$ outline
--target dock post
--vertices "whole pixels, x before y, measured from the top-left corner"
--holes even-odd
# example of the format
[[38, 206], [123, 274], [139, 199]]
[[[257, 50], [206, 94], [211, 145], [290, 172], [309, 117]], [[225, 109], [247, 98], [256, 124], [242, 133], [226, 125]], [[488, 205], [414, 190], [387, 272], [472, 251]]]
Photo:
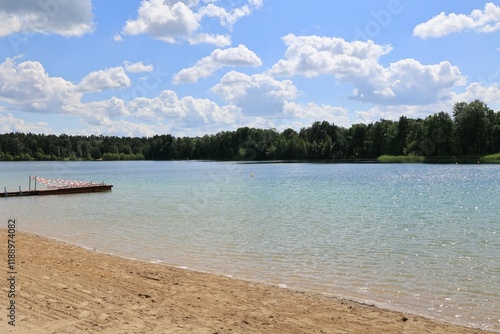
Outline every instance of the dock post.
[[19, 186], [19, 193], [21, 196], [22, 193], [21, 186]]
[[36, 184], [37, 178], [35, 175], [34, 180], [34, 189], [36, 192]]
[[29, 192], [31, 189], [31, 174], [29, 177]]
[[7, 192], [6, 187], [4, 187], [4, 192], [6, 198], [7, 196]]

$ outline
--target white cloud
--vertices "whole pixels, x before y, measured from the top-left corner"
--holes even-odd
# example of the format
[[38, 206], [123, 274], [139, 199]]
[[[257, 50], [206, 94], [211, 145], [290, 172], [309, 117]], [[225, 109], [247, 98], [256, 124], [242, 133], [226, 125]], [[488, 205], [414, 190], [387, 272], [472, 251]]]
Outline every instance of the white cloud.
[[492, 3], [487, 3], [482, 11], [480, 10], [473, 10], [469, 15], [450, 13], [452, 14], [446, 14], [443, 12], [424, 23], [418, 24], [414, 29], [413, 34], [424, 39], [429, 38], [434, 38], [443, 37], [453, 33], [471, 30], [482, 33], [489, 33], [500, 30], [500, 7]]
[[158, 96], [154, 98], [137, 98], [129, 102], [127, 106], [131, 115], [140, 119], [153, 120], [159, 121], [168, 118], [177, 118], [187, 122], [216, 123], [233, 123], [237, 117], [238, 109], [231, 106], [226, 106], [220, 107], [214, 102], [207, 99], [196, 99], [190, 96], [179, 98], [175, 92], [169, 90], [165, 90]]
[[475, 82], [468, 85], [464, 93], [454, 93], [452, 97], [452, 102], [472, 101], [478, 99], [489, 105], [494, 108], [500, 108], [500, 88], [497, 84], [493, 84], [489, 86], [484, 86], [482, 83]]
[[355, 111], [352, 124], [361, 122], [366, 124], [380, 120], [380, 119], [397, 120], [403, 115], [410, 118], [424, 118], [431, 114], [441, 111], [451, 113], [456, 102], [469, 102], [478, 99], [484, 102], [494, 110], [500, 110], [500, 87], [496, 84], [486, 86], [477, 82], [473, 82], [468, 85], [463, 92], [452, 92], [449, 99], [438, 101], [435, 103], [427, 105], [382, 106], [372, 107], [366, 111]]
[[333, 38], [313, 36], [304, 36], [286, 35], [283, 40], [287, 46], [286, 59], [280, 61], [272, 67], [269, 73], [273, 75], [283, 75], [287, 76], [300, 75], [311, 77], [322, 75], [333, 75], [341, 82], [353, 84], [355, 88], [353, 99], [361, 101], [382, 104], [428, 104], [448, 96], [451, 89], [465, 83], [465, 79], [461, 74], [459, 69], [446, 61], [433, 65], [424, 65], [413, 59], [404, 59], [391, 64], [387, 67], [383, 67], [379, 62], [379, 58], [391, 51], [393, 47], [377, 45], [372, 41], [364, 42], [360, 41], [348, 42], [341, 38]]
[[132, 63], [127, 61], [124, 62], [125, 70], [128, 72], [138, 73], [143, 72], [152, 72], [154, 69], [153, 65], [144, 65], [142, 61], [136, 63]]
[[204, 58], [199, 61], [192, 67], [183, 69], [174, 76], [174, 83], [193, 83], [198, 81], [198, 79], [208, 77], [216, 71], [224, 67], [251, 66], [262, 66], [262, 61], [255, 53], [251, 51], [245, 46], [240, 44], [238, 47], [226, 49], [217, 49], [212, 52], [210, 56]]
[[348, 42], [341, 38], [335, 38], [312, 36], [297, 36], [290, 34], [283, 38], [284, 43], [288, 47], [285, 54], [287, 60], [281, 60], [273, 66], [270, 72], [271, 75], [286, 76], [299, 74], [308, 77], [315, 77], [324, 74], [333, 74], [341, 78], [353, 76], [364, 76], [372, 74], [375, 66], [381, 56], [390, 52], [393, 48], [388, 45], [383, 46], [375, 44], [373, 41], [364, 42], [360, 41]]
[[35, 122], [37, 123], [28, 122], [28, 123], [21, 119], [15, 118], [12, 114], [8, 113], [10, 114], [4, 115], [0, 114], [0, 133], [20, 132], [25, 133], [49, 133], [51, 130], [48, 123], [42, 122]]
[[230, 37], [226, 35], [212, 34], [203, 32], [202, 22], [204, 17], [213, 17], [218, 18], [222, 26], [230, 28], [237, 20], [244, 16], [251, 14], [254, 9], [261, 7], [262, 2], [253, 0], [229, 11], [210, 2], [203, 6], [198, 0], [188, 1], [160, 0], [142, 0], [138, 13], [137, 19], [127, 21], [122, 31], [123, 34], [132, 35], [147, 34], [157, 39], [170, 43], [175, 43], [181, 40], [185, 40], [192, 44], [205, 43], [215, 44], [220, 47], [230, 45]]
[[355, 111], [352, 124], [361, 123], [367, 124], [378, 121], [381, 119], [397, 121], [403, 115], [407, 117], [416, 118], [423, 118], [429, 114], [436, 112], [435, 106], [430, 107], [426, 106], [384, 106], [382, 107], [379, 106], [368, 109], [367, 111]]
[[136, 35], [146, 33], [156, 38], [167, 42], [174, 43], [177, 38], [184, 38], [188, 37], [196, 31], [199, 27], [199, 23], [196, 18], [194, 13], [184, 2], [177, 2], [173, 4], [162, 0], [143, 0], [138, 11], [139, 17], [135, 20], [129, 20], [123, 29], [123, 33], [131, 35]]
[[200, 19], [206, 16], [218, 18], [221, 24], [221, 25], [230, 27], [236, 23], [240, 18], [250, 15], [254, 10], [262, 7], [262, 1], [251, 1], [247, 4], [245, 4], [241, 7], [228, 10], [224, 8], [211, 3], [206, 6], [201, 8], [199, 12], [197, 13]]
[[252, 51], [248, 49], [245, 45], [240, 44], [238, 47], [226, 49], [225, 50], [217, 49], [212, 52], [210, 57], [212, 61], [223, 66], [261, 66], [262, 62], [260, 58]]
[[113, 36], [113, 40], [116, 42], [120, 42], [124, 41], [123, 37], [119, 34], [117, 34]]
[[151, 137], [160, 133], [170, 133], [171, 127], [159, 125], [153, 125], [133, 122], [121, 119], [119, 120], [112, 120], [106, 119], [105, 121], [92, 123], [84, 123], [86, 128], [78, 134], [85, 135], [94, 135], [98, 134], [123, 136], [138, 137]]
[[103, 70], [96, 71], [89, 74], [81, 80], [78, 85], [78, 89], [83, 92], [94, 92], [101, 91], [107, 89], [113, 89], [129, 87], [131, 83], [130, 78], [127, 76], [123, 67], [116, 67]]
[[89, 102], [81, 105], [86, 109], [85, 113], [89, 115], [105, 115], [108, 117], [125, 116], [129, 114], [124, 101], [121, 99], [114, 97], [107, 100]]
[[223, 47], [227, 46], [231, 44], [231, 37], [227, 35], [217, 35], [204, 33], [200, 33], [192, 36], [187, 39], [190, 44], [193, 45], [203, 43], [209, 44], [213, 44], [219, 47]]
[[227, 102], [241, 108], [245, 115], [268, 115], [272, 117], [277, 114], [282, 114], [285, 102], [295, 99], [297, 96], [297, 89], [290, 80], [279, 81], [265, 74], [258, 74], [250, 76], [236, 71], [231, 71], [224, 76], [217, 85], [215, 85], [211, 90]]
[[465, 79], [461, 74], [460, 70], [446, 61], [433, 65], [423, 65], [419, 62], [413, 59], [405, 59], [390, 64], [388, 68], [381, 68], [379, 77], [374, 78], [372, 77], [358, 78], [354, 83], [357, 87], [354, 92], [354, 99], [366, 102], [372, 102], [382, 104], [430, 104], [442, 99], [448, 99], [452, 88], [465, 84]]
[[59, 77], [50, 77], [45, 70], [40, 62], [27, 61], [17, 64], [14, 59], [8, 58], [4, 62], [0, 64], [0, 100], [20, 108], [25, 111], [54, 113], [66, 111], [65, 107], [80, 101], [82, 95], [77, 93], [73, 84]]
[[336, 107], [328, 105], [319, 105], [315, 103], [309, 103], [305, 105], [294, 103], [296, 102], [286, 102], [284, 108], [285, 116], [289, 116], [292, 118], [306, 119], [310, 126], [314, 121], [322, 120], [321, 121], [325, 120], [336, 125], [346, 127], [350, 126], [349, 116], [349, 112], [347, 109], [340, 107]]
[[85, 34], [93, 32], [95, 25], [93, 21], [92, 4], [92, 0], [66, 1], [45, 1], [18, 0], [14, 1], [4, 1], [0, 2], [0, 32], [0, 36], [6, 36], [17, 33], [31, 33], [54, 34], [71, 37], [72, 36], [81, 36]]

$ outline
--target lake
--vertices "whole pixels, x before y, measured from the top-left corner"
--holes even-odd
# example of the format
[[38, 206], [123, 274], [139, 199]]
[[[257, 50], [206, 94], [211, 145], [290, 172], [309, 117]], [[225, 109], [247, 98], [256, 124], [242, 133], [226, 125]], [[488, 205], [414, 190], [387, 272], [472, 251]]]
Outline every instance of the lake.
[[110, 183], [114, 185], [112, 192], [102, 193], [0, 199], [0, 217], [5, 228], [9, 218], [15, 218], [19, 229], [130, 258], [135, 258], [302, 290], [331, 294], [465, 325], [500, 331], [500, 165], [358, 164], [252, 163], [187, 161], [165, 162], [126, 161], [122, 162], [0, 162], [0, 187], [8, 190], [27, 189], [29, 176]]

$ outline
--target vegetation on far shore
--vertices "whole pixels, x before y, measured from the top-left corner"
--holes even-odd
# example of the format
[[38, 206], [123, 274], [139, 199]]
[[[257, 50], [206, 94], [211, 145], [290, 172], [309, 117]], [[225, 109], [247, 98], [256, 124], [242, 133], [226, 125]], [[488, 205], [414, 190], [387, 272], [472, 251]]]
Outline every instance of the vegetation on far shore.
[[491, 163], [500, 163], [500, 153], [498, 153], [496, 154], [487, 155], [480, 158], [482, 162]]
[[176, 160], [252, 160], [256, 161], [283, 160], [311, 160], [315, 161], [376, 160], [382, 162], [475, 162], [500, 163], [500, 111], [495, 112], [478, 100], [469, 103], [463, 102], [455, 104], [452, 116], [442, 111], [422, 119], [413, 119], [401, 116], [398, 121], [383, 120], [368, 124], [354, 124], [348, 128], [338, 126], [325, 121], [312, 123], [311, 127], [303, 128], [298, 132], [289, 128], [280, 133], [274, 129], [259, 129], [243, 127], [233, 131], [226, 131], [200, 137], [174, 137], [168, 134], [150, 137], [80, 136], [13, 133], [0, 134], [0, 161], [25, 160]]

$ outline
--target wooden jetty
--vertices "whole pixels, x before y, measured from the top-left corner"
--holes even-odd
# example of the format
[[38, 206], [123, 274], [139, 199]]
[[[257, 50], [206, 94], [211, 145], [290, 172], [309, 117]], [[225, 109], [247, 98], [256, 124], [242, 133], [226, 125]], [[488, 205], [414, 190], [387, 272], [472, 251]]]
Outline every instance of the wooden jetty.
[[[0, 197], [8, 197], [31, 196], [53, 195], [74, 194], [90, 193], [111, 191], [113, 185], [102, 183], [83, 182], [79, 181], [55, 180], [51, 180], [43, 178], [30, 176], [29, 189], [27, 190], [21, 190], [20, 186], [18, 191], [12, 191], [8, 192], [4, 186], [4, 192], [0, 192]], [[36, 184], [37, 181], [47, 186], [45, 189], [37, 189]], [[34, 189], [31, 189], [31, 180], [35, 180]]]

